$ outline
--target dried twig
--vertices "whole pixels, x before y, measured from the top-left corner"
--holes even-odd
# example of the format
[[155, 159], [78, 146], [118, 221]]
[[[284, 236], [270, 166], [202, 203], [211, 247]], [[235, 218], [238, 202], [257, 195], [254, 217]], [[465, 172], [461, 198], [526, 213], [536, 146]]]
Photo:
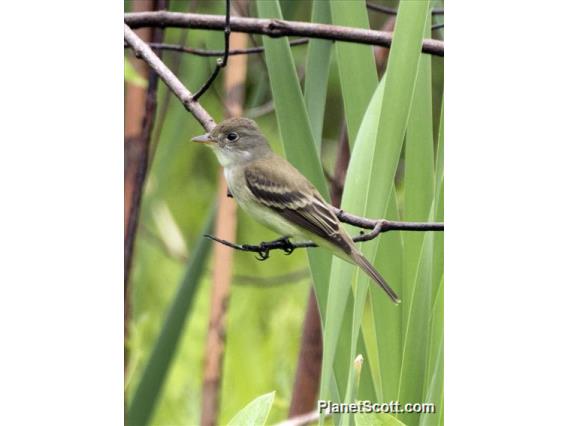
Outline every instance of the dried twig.
[[202, 86], [193, 96], [193, 100], [196, 101], [204, 94], [214, 81], [220, 71], [220, 69], [226, 66], [229, 54], [229, 45], [231, 29], [230, 24], [230, 0], [226, 0], [225, 26], [224, 27], [224, 49], [222, 58], [217, 59], [216, 65], [214, 70], [206, 82]]
[[[444, 224], [436, 222], [412, 222], [392, 221], [385, 219], [374, 220], [346, 213], [339, 209], [332, 207], [340, 221], [365, 229], [371, 229], [371, 232], [361, 234], [353, 237], [353, 242], [359, 242], [368, 241], [377, 238], [380, 234], [395, 230], [402, 231], [444, 231]], [[267, 242], [262, 242], [258, 245], [240, 244], [231, 242], [209, 235], [204, 236], [219, 243], [240, 251], [253, 252], [260, 256], [256, 258], [262, 261], [268, 259], [270, 251], [275, 250], [281, 250], [290, 255], [295, 249], [317, 247], [317, 244], [311, 241], [306, 241], [294, 243], [287, 238], [282, 238]]]
[[[153, 43], [148, 43], [151, 48], [155, 50], [170, 51], [182, 53], [186, 53], [202, 57], [216, 57], [224, 54], [224, 50], [211, 50], [198, 48], [186, 47], [179, 44]], [[228, 51], [228, 56], [243, 55], [256, 54], [264, 52], [264, 46], [258, 46], [254, 47], [239, 49], [232, 49]], [[297, 46], [307, 44], [310, 40], [307, 38], [298, 38], [289, 42], [289, 46]], [[125, 44], [125, 48], [131, 47]]]
[[[293, 36], [301, 36], [313, 38], [332, 40], [390, 47], [392, 40], [392, 33], [388, 32], [316, 23], [270, 19], [264, 19], [244, 17], [232, 17], [231, 22], [231, 31], [268, 35], [272, 37]], [[149, 12], [125, 13], [125, 23], [134, 28], [146, 26], [173, 27], [218, 30], [225, 30], [224, 17], [217, 15], [182, 13], [161, 11], [163, 12]], [[444, 56], [444, 41], [429, 39], [424, 39], [422, 45], [422, 52], [438, 56]]]

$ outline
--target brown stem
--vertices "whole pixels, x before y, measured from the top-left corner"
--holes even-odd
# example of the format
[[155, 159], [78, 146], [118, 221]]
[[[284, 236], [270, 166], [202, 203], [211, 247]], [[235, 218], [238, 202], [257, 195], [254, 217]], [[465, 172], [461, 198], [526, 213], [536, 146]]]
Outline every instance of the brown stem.
[[[324, 24], [273, 19], [267, 19], [235, 17], [231, 21], [231, 31], [268, 35], [272, 37], [293, 36], [299, 36], [390, 47], [392, 40], [392, 33], [389, 32]], [[190, 27], [196, 29], [224, 30], [226, 17], [217, 15], [193, 14], [162, 11], [162, 12], [125, 13], [125, 23], [133, 28], [138, 28], [146, 26], [171, 27]], [[444, 41], [429, 39], [424, 39], [422, 45], [422, 52], [438, 56], [444, 56]]]
[[[132, 261], [143, 188], [147, 171], [149, 150], [152, 131], [156, 113], [157, 77], [155, 73], [150, 73], [146, 64], [137, 61], [135, 66], [143, 75], [148, 77], [147, 90], [128, 84], [126, 89], [125, 136], [125, 160], [124, 193], [125, 230], [124, 241], [124, 336], [126, 341], [128, 337], [128, 328], [130, 317], [130, 298], [129, 277]], [[135, 3], [136, 8], [146, 9], [151, 8], [155, 9], [166, 7], [165, 0], [155, 0]], [[158, 43], [163, 40], [163, 30], [157, 28], [150, 32], [144, 31], [141, 36]], [[124, 368], [126, 372], [128, 356], [125, 349]]]
[[214, 69], [212, 73], [208, 79], [198, 90], [193, 96], [193, 99], [196, 101], [207, 91], [214, 81], [222, 68], [226, 66], [229, 55], [229, 47], [231, 30], [230, 23], [231, 18], [230, 9], [230, 0], [225, 0], [226, 4], [225, 3], [226, 11], [225, 17], [224, 36], [224, 47], [223, 54], [222, 58], [218, 58]]
[[[214, 252], [213, 277], [211, 303], [211, 310], [205, 354], [204, 378], [202, 392], [201, 426], [213, 426], [218, 424], [226, 328], [226, 315], [230, 297], [230, 286], [232, 274], [233, 251], [222, 245], [216, 245]], [[233, 56], [228, 60], [227, 69], [224, 75], [226, 117], [242, 116], [242, 106], [244, 102], [247, 62], [247, 56]], [[216, 233], [224, 238], [234, 239], [236, 232], [236, 203], [226, 196], [227, 192], [227, 185], [220, 169], [218, 192], [218, 212], [216, 226]], [[227, 43], [224, 58], [228, 58], [229, 47], [239, 49], [246, 48], [247, 42], [247, 35], [240, 33], [233, 36]]]

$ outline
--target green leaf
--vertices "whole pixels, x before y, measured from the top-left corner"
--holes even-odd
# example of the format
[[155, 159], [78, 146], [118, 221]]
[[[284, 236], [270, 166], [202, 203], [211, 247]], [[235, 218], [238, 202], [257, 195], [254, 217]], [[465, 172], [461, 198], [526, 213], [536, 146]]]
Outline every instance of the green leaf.
[[[386, 298], [383, 291], [373, 283], [370, 288], [371, 311], [374, 328], [368, 331], [364, 326], [362, 330], [367, 346], [376, 342], [378, 354], [378, 358], [369, 360], [369, 366], [373, 369], [378, 368], [379, 374], [373, 376], [374, 380], [377, 400], [388, 401], [396, 399], [398, 388], [402, 346], [401, 337], [402, 320], [400, 307], [394, 307], [390, 299]], [[402, 291], [404, 247], [402, 233], [398, 232], [389, 232], [381, 236], [378, 242], [378, 247], [375, 257], [374, 264], [394, 290], [404, 299], [404, 295]], [[395, 220], [399, 219], [397, 200], [393, 189], [387, 212], [386, 217]]]
[[[444, 221], [444, 110], [442, 101], [440, 121], [440, 126], [438, 134], [438, 142], [436, 162], [436, 175], [435, 198], [435, 206], [434, 221]], [[433, 282], [435, 286], [440, 282], [443, 273], [444, 251], [444, 232], [437, 232], [434, 238], [434, 254], [433, 277]], [[437, 291], [437, 287], [433, 287], [433, 292]]]
[[[323, 336], [323, 347], [322, 374], [320, 388], [320, 398], [325, 399], [329, 394], [329, 386], [331, 382], [332, 367], [336, 354], [336, 350], [346, 309], [350, 294], [350, 285], [355, 267], [339, 259], [332, 260], [331, 278], [329, 285], [329, 292], [325, 318]], [[371, 149], [377, 133], [376, 119], [381, 109], [384, 85], [380, 84], [372, 98], [362, 123], [356, 144], [356, 148], [350, 162], [350, 167], [356, 159], [355, 154], [359, 143], [361, 150]], [[353, 197], [357, 194], [367, 194], [367, 188], [363, 184], [363, 174], [354, 174], [353, 179], [359, 179], [359, 192], [350, 190]], [[349, 197], [349, 185], [355, 185], [349, 183], [349, 172], [344, 192], [343, 207], [346, 201], [345, 196]], [[345, 226], [346, 230], [351, 233], [355, 232], [355, 227]], [[341, 366], [343, 370], [348, 371], [345, 366]]]
[[[354, 400], [357, 394], [359, 386], [361, 374], [362, 369], [364, 360], [362, 355], [358, 355], [352, 362], [352, 367], [350, 373], [350, 380], [347, 386], [346, 395], [345, 400]], [[346, 413], [341, 416], [340, 426], [349, 426], [349, 417]]]
[[443, 383], [444, 351], [444, 333], [443, 329], [444, 313], [444, 303], [443, 276], [433, 305], [431, 330], [429, 346], [428, 361], [426, 372], [425, 390], [424, 395], [425, 395], [424, 402], [430, 403], [434, 403], [436, 408], [434, 413], [423, 413], [420, 417], [420, 426], [439, 425], [442, 415]]
[[[316, 145], [301, 92], [299, 81], [295, 70], [293, 58], [287, 38], [271, 38], [267, 36], [262, 36], [271, 87], [279, 129], [286, 157], [294, 166], [308, 178], [325, 198], [329, 201], [329, 196]], [[327, 302], [327, 284], [329, 279], [331, 259], [331, 254], [323, 250], [310, 250], [308, 253], [318, 304], [322, 313]], [[277, 0], [266, 0], [256, 3], [259, 17], [282, 19], [282, 14]]]
[[147, 87], [147, 81], [136, 69], [128, 58], [125, 58], [124, 63], [124, 80], [128, 83], [144, 88]]
[[[380, 95], [381, 89], [375, 92], [358, 133], [348, 171], [342, 203], [344, 210], [367, 217], [384, 217], [393, 192], [393, 184], [408, 120], [415, 85], [424, 27], [428, 10], [428, 2], [403, 2], [399, 12], [387, 70], [384, 80], [384, 94]], [[337, 300], [333, 316], [338, 317], [344, 313], [345, 284], [351, 281], [355, 271], [355, 298], [350, 339], [353, 358], [363, 313], [363, 309], [368, 287], [368, 278], [361, 271], [338, 259], [333, 259], [327, 319], [335, 322], [326, 324], [324, 332], [324, 366], [321, 384], [326, 385], [329, 381], [326, 370], [326, 358], [333, 357], [333, 352], [338, 340], [345, 341], [345, 335], [339, 338], [337, 317], [330, 320], [332, 300]], [[382, 327], [396, 326], [398, 313], [401, 309], [390, 302], [373, 312]], [[368, 259], [375, 259], [378, 240], [362, 244], [362, 251]], [[395, 289], [401, 283], [390, 283]], [[326, 353], [326, 346], [332, 353]], [[374, 386], [379, 389], [381, 383]], [[383, 293], [383, 300], [388, 300]]]
[[[377, 71], [372, 46], [342, 42], [335, 42], [335, 47], [346, 120], [350, 145], [353, 146], [365, 112], [378, 83]], [[330, 4], [333, 24], [358, 28], [369, 29], [369, 22], [365, 0], [332, 0]]]
[[[420, 258], [413, 286], [405, 296], [405, 303], [408, 303], [408, 320], [403, 331], [403, 346], [401, 372], [398, 399], [403, 404], [410, 402], [418, 402], [423, 401], [423, 391], [427, 361], [428, 344], [430, 333], [430, 321], [432, 302], [432, 276], [433, 244], [434, 232], [427, 232], [423, 241]], [[403, 413], [398, 418], [406, 423], [415, 424], [418, 419], [418, 415], [414, 413]], [[430, 218], [434, 217], [432, 212]]]
[[393, 416], [389, 414], [385, 413], [356, 413], [354, 417], [355, 417], [355, 425], [358, 426], [406, 426]]
[[242, 409], [229, 421], [228, 426], [240, 426], [244, 425], [259, 426], [265, 425], [267, 419], [274, 400], [275, 391], [259, 396]]
[[189, 261], [184, 275], [176, 294], [173, 299], [159, 336], [155, 344], [138, 386], [127, 411], [127, 419], [129, 424], [139, 426], [148, 424], [159, 399], [161, 389], [176, 351], [177, 346], [183, 331], [186, 320], [190, 313], [199, 281], [205, 267], [212, 241], [201, 236], [211, 232], [216, 211], [213, 207], [210, 212], [205, 226], [200, 234], [199, 241]]
[[[328, 40], [311, 39], [308, 45], [306, 64], [304, 96], [308, 115], [310, 120], [313, 135], [318, 153], [321, 151], [321, 143], [325, 109], [326, 103], [327, 86], [329, 73], [332, 42]], [[312, 16], [311, 21], [314, 23], [323, 23], [327, 24], [331, 22], [329, 3], [326, 1], [314, 1], [312, 5]]]
[[[431, 55], [421, 54], [420, 59], [414, 98], [406, 136], [404, 182], [404, 220], [421, 222], [428, 220], [434, 194], [434, 154], [433, 129]], [[405, 269], [404, 292], [409, 293], [413, 285], [425, 232], [408, 232], [403, 234], [405, 249]], [[426, 22], [424, 37], [430, 37], [430, 25], [431, 19], [429, 15]], [[403, 308], [403, 322], [405, 325], [408, 314], [407, 310], [409, 305], [405, 304]]]

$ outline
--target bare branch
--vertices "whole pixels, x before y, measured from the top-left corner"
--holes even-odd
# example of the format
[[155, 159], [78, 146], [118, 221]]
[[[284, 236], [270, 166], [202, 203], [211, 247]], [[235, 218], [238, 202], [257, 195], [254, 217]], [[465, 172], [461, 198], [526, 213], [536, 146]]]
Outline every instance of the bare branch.
[[[231, 22], [231, 31], [267, 35], [271, 37], [294, 36], [302, 36], [307, 37], [390, 47], [393, 33], [389, 32], [324, 24], [295, 21], [289, 21], [274, 19], [264, 19], [244, 17], [232, 17]], [[160, 11], [158, 12], [125, 13], [125, 23], [134, 28], [148, 26], [171, 27], [218, 30], [225, 30], [224, 16]], [[429, 39], [423, 39], [422, 52], [438, 56], [444, 56], [444, 41]]]
[[[181, 45], [161, 43], [148, 43], [151, 48], [155, 50], [171, 51], [191, 54], [203, 57], [216, 57], [224, 54], [224, 50], [211, 50], [187, 47]], [[228, 56], [256, 54], [264, 52], [264, 46], [258, 46], [256, 47], [237, 49], [228, 50]], [[290, 41], [289, 45], [294, 46], [303, 45], [309, 42], [309, 38], [300, 38]], [[125, 48], [131, 47], [125, 44]]]
[[[343, 211], [331, 206], [340, 221], [365, 229], [371, 229], [372, 231], [368, 233], [362, 233], [353, 237], [353, 242], [360, 242], [369, 241], [378, 237], [381, 233], [385, 233], [391, 231], [414, 231], [418, 232], [431, 231], [444, 231], [444, 224], [437, 222], [414, 222], [392, 221], [385, 219], [374, 220], [350, 214]], [[259, 255], [257, 259], [263, 261], [269, 258], [269, 254], [271, 250], [282, 250], [288, 255], [298, 248], [302, 248], [319, 247], [313, 241], [306, 241], [294, 243], [285, 237], [273, 241], [263, 242], [257, 245], [241, 244], [234, 243], [209, 235], [204, 236], [219, 243], [240, 251], [253, 252]]]
[[[397, 9], [391, 8], [386, 6], [375, 4], [367, 1], [366, 5], [368, 9], [374, 11], [383, 13], [389, 15], [397, 15], [398, 12]], [[439, 8], [439, 9], [434, 8], [433, 10], [432, 8], [432, 14], [435, 15], [440, 15], [444, 14], [444, 10], [443, 8]]]
[[193, 100], [197, 101], [208, 89], [214, 81], [219, 73], [221, 68], [225, 68], [229, 54], [229, 45], [231, 29], [230, 26], [230, 0], [226, 0], [226, 12], [225, 16], [224, 37], [224, 49], [222, 58], [218, 58], [216, 64], [215, 68], [212, 73], [208, 79], [203, 85], [193, 96]]
[[124, 32], [125, 36], [125, 40], [133, 49], [138, 57], [142, 59], [153, 69], [169, 88], [180, 100], [184, 106], [200, 123], [206, 131], [211, 131], [216, 125], [216, 123], [206, 110], [194, 99], [192, 94], [151, 49], [148, 45], [137, 36], [128, 25], [125, 24]]

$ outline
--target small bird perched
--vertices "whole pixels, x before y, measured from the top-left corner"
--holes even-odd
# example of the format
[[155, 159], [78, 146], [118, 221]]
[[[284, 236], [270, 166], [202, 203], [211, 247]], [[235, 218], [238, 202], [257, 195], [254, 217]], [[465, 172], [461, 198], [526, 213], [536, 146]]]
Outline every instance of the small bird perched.
[[342, 227], [336, 215], [317, 190], [298, 170], [287, 161], [274, 153], [254, 121], [246, 118], [231, 118], [220, 123], [209, 133], [192, 139], [193, 141], [205, 144], [212, 148], [223, 168], [229, 191], [240, 206], [257, 221], [287, 237], [299, 237], [311, 239], [319, 245], [328, 248], [337, 256], [349, 262], [357, 265], [381, 287], [395, 303], [400, 303], [400, 299], [388, 285], [384, 279], [358, 249], [351, 238]]

